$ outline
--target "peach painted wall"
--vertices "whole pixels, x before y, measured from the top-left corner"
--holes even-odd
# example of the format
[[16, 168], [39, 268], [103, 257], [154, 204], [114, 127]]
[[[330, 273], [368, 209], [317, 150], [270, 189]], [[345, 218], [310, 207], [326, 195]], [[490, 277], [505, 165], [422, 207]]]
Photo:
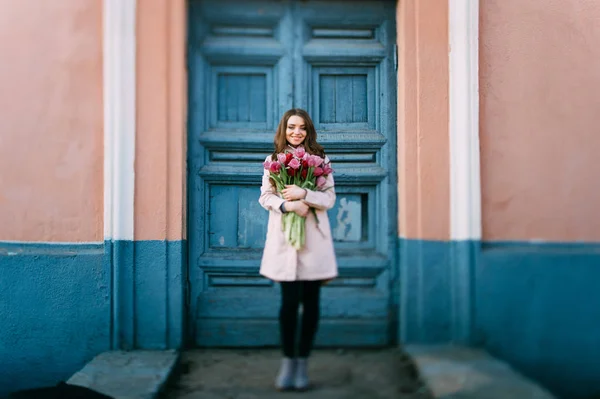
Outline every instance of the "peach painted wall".
[[186, 137], [185, 133], [187, 82], [185, 75], [186, 15], [185, 0], [145, 0], [137, 4], [137, 82], [136, 151], [135, 170], [136, 176], [135, 199], [135, 220], [134, 235], [136, 240], [178, 240], [185, 239], [185, 183]]
[[593, 0], [487, 0], [480, 2], [480, 61], [482, 196], [483, 239], [491, 240], [600, 241], [600, 162], [600, 125], [598, 117], [600, 110], [600, 23], [600, 2]]
[[415, 239], [448, 240], [450, 235], [449, 204], [449, 109], [448, 98], [449, 82], [448, 59], [448, 1], [430, 0], [407, 0], [398, 2], [397, 13], [397, 32], [399, 51], [398, 85], [398, 141], [399, 229], [401, 237]]
[[25, 1], [0, 0], [0, 107], [0, 240], [14, 241], [73, 242], [103, 241], [103, 114], [102, 91], [102, 2], [97, 0]]

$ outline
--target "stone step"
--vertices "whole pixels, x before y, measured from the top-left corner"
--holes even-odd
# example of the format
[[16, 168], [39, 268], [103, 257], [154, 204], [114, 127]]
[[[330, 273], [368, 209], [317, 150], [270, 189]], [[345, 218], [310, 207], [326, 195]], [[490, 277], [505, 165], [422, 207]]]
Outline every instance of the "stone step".
[[553, 395], [539, 385], [515, 371], [507, 364], [489, 355], [483, 350], [463, 347], [444, 345], [440, 346], [428, 345], [421, 346], [410, 345], [403, 348], [413, 359], [416, 364], [421, 378], [435, 398], [448, 399], [556, 399]]
[[159, 396], [173, 373], [179, 361], [179, 353], [174, 350], [157, 351], [139, 350], [132, 351], [112, 351], [101, 353], [84, 366], [81, 370], [74, 374], [67, 382], [69, 384], [82, 386], [104, 394], [116, 399], [153, 399]]

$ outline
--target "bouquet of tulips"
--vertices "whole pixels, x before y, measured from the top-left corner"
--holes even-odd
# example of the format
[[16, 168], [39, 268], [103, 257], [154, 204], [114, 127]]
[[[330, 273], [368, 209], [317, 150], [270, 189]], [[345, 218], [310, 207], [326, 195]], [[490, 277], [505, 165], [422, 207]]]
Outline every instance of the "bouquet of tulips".
[[[326, 181], [327, 176], [333, 172], [329, 164], [321, 156], [308, 154], [303, 147], [299, 147], [291, 151], [287, 151], [277, 154], [276, 160], [272, 161], [268, 160], [263, 163], [264, 168], [269, 171], [271, 179], [275, 184], [277, 191], [281, 196], [281, 191], [288, 185], [296, 185], [302, 188], [313, 190], [325, 190]], [[297, 250], [301, 249], [305, 243], [305, 217], [300, 216], [294, 212], [288, 212], [283, 215], [282, 224], [286, 241]], [[313, 207], [311, 210], [316, 218], [316, 213]]]

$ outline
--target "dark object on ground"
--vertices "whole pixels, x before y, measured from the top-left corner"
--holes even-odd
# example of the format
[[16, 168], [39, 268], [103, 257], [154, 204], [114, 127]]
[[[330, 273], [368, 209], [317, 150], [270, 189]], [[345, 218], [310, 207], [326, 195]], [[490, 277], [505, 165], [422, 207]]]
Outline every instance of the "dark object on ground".
[[61, 381], [58, 385], [51, 387], [47, 387], [24, 390], [13, 392], [9, 397], [9, 399], [115, 399], [111, 397], [88, 388], [75, 385], [71, 385]]

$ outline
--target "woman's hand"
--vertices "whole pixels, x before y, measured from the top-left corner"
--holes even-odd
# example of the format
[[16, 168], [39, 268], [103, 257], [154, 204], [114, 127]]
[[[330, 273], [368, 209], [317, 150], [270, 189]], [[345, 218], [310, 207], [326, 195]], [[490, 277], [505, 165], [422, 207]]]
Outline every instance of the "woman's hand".
[[285, 185], [286, 188], [282, 190], [283, 199], [288, 200], [286, 201], [291, 201], [303, 199], [306, 197], [306, 190], [297, 186], [298, 185]]
[[304, 201], [290, 201], [292, 202], [287, 202], [285, 205], [286, 210], [294, 212], [298, 215], [302, 217], [306, 217], [308, 215], [310, 208]]

